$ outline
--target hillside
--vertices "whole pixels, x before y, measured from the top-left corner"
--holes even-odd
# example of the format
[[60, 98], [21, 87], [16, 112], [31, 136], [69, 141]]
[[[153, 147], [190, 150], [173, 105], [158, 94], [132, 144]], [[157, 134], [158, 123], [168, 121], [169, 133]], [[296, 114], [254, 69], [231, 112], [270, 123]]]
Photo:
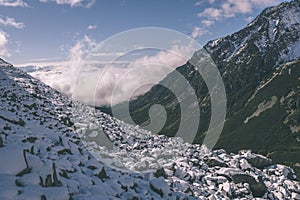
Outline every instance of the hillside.
[[[48, 199], [185, 199], [221, 199], [240, 198], [251, 199], [255, 197], [300, 199], [300, 185], [294, 172], [291, 168], [281, 165], [274, 164], [268, 158], [246, 151], [241, 151], [237, 154], [228, 154], [223, 150], [212, 151], [203, 146], [187, 144], [178, 138], [170, 138], [163, 136], [158, 136], [118, 120], [91, 107], [75, 102], [34, 78], [0, 59], [0, 87], [1, 95], [0, 102], [1, 106], [0, 117], [0, 199]], [[99, 144], [105, 139], [112, 142], [111, 150], [107, 144]]]
[[[300, 173], [300, 144], [300, 94], [299, 86], [300, 68], [300, 2], [297, 0], [283, 3], [278, 6], [267, 8], [242, 30], [228, 36], [208, 42], [201, 51], [206, 51], [212, 58], [221, 73], [225, 86], [227, 98], [227, 115], [223, 131], [215, 148], [223, 148], [230, 152], [236, 152], [242, 149], [249, 149], [272, 158], [274, 161], [292, 166]], [[132, 118], [137, 124], [145, 125], [149, 122], [148, 111], [153, 104], [160, 104], [166, 109], [168, 116], [165, 127], [158, 133], [173, 137], [181, 123], [189, 123], [189, 121], [180, 121], [180, 104], [175, 96], [169, 89], [160, 85], [176, 85], [176, 81], [173, 77], [175, 73], [171, 73], [167, 77], [145, 94], [130, 102], [130, 110]], [[208, 128], [211, 115], [211, 104], [207, 87], [201, 76], [189, 61], [184, 65], [177, 68], [176, 71], [182, 74], [196, 92], [201, 113], [200, 125], [194, 143], [201, 144]], [[196, 52], [191, 60], [200, 60]], [[110, 113], [110, 108], [100, 108], [105, 112]], [[191, 104], [191, 109], [199, 109]], [[186, 96], [184, 92], [179, 96]]]

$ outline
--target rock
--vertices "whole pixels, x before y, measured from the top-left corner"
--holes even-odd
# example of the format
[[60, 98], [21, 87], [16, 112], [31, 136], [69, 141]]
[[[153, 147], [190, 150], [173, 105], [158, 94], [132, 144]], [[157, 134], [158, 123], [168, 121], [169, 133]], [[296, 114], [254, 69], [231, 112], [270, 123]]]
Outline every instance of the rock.
[[0, 147], [1, 147], [5, 146], [3, 144], [3, 140], [1, 136], [0, 137]]
[[37, 137], [29, 137], [27, 138], [22, 140], [22, 142], [23, 142], [26, 143], [24, 142], [34, 143], [37, 139]]
[[236, 190], [235, 190], [232, 197], [235, 199], [243, 199], [241, 198], [245, 197], [245, 195], [249, 195], [250, 193], [250, 191], [246, 188], [240, 188]]
[[163, 168], [157, 169], [156, 173], [155, 171], [153, 175], [157, 178], [162, 177], [167, 178], [167, 175], [164, 169]]
[[165, 181], [165, 180], [161, 178], [157, 178], [150, 181], [150, 186], [151, 190], [152, 190], [158, 194], [162, 197], [165, 195], [168, 195], [170, 192], [169, 187]]
[[251, 168], [251, 166], [246, 159], [242, 159], [239, 161], [240, 167], [241, 169], [245, 170]]
[[292, 180], [297, 180], [297, 177], [294, 171], [291, 169], [287, 167], [286, 166], [283, 170], [283, 174], [285, 178]]
[[261, 178], [260, 176], [259, 178], [259, 182], [256, 181], [252, 176], [245, 174], [235, 174], [232, 176], [234, 183], [248, 183], [252, 192], [253, 196], [256, 197], [263, 197], [263, 195], [267, 192], [267, 188]]
[[282, 193], [278, 191], [274, 191], [273, 193], [275, 197], [275, 199], [279, 199], [280, 200], [284, 199], [284, 197]]
[[293, 192], [291, 195], [291, 199], [298, 200], [300, 200], [300, 194]]
[[100, 179], [103, 180], [109, 178], [106, 173], [105, 169], [103, 167], [101, 171], [101, 172], [95, 175]]
[[52, 186], [54, 187], [58, 187], [62, 186], [62, 184], [58, 179], [56, 168], [56, 166], [54, 162], [52, 166], [53, 174], [53, 181]]
[[282, 193], [283, 197], [289, 196], [287, 194], [287, 192], [285, 188], [281, 186], [279, 186], [278, 188], [278, 192], [279, 191]]
[[207, 161], [207, 165], [210, 167], [214, 167], [216, 166], [223, 167], [228, 167], [228, 165], [221, 160], [217, 159], [212, 158], [214, 159], [210, 159]]
[[217, 178], [217, 182], [218, 184], [222, 184], [228, 181], [228, 179], [226, 177], [222, 176], [218, 176]]
[[231, 188], [230, 183], [227, 182], [223, 184], [223, 190], [229, 194], [231, 194]]
[[208, 200], [217, 200], [219, 198], [215, 195], [210, 195], [208, 198]]
[[251, 158], [246, 158], [249, 163], [254, 167], [261, 169], [262, 169], [271, 165], [272, 165], [272, 160], [260, 155], [255, 155], [255, 157]]
[[58, 179], [56, 170], [56, 166], [54, 162], [52, 165], [53, 174], [48, 174], [46, 177], [45, 182], [44, 184], [43, 179], [44, 178], [40, 177], [40, 185], [43, 187], [61, 187], [62, 185], [62, 184]]

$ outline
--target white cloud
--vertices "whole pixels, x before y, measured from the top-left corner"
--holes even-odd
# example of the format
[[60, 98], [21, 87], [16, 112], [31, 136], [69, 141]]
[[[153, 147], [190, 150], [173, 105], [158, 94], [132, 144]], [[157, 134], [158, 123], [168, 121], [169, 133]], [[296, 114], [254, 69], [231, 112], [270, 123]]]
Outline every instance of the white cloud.
[[0, 6], [11, 7], [29, 7], [27, 3], [21, 0], [0, 0]]
[[196, 6], [201, 6], [203, 4], [208, 2], [208, 3], [212, 4], [217, 0], [207, 0], [209, 1], [205, 0], [202, 0], [197, 2], [193, 5]]
[[78, 40], [69, 50], [68, 60], [62, 61], [57, 61], [62, 59], [61, 57], [49, 58], [44, 58], [34, 59], [30, 62], [16, 65], [30, 74], [35, 77], [39, 79], [45, 83], [58, 90], [71, 97], [73, 93], [74, 85], [78, 74], [84, 62], [84, 57], [96, 46], [96, 42], [87, 36], [85, 35], [82, 39]]
[[[72, 97], [80, 101], [90, 104], [103, 105], [110, 104], [112, 95], [114, 104], [131, 98], [133, 93], [135, 95], [141, 94], [149, 90], [152, 85], [144, 83], [157, 83], [165, 77], [170, 72], [175, 68], [187, 62], [187, 59], [191, 57], [195, 49], [188, 45], [183, 47], [174, 44], [168, 51], [158, 50], [145, 55], [145, 51], [137, 52], [133, 52], [127, 57], [123, 57], [127, 52], [112, 52], [93, 54], [105, 58], [111, 56], [121, 56], [122, 60], [118, 60], [111, 65], [111, 61], [101, 62], [97, 62], [97, 68], [94, 62], [85, 63], [85, 56], [94, 49], [96, 43], [90, 38], [86, 36], [77, 42], [69, 51], [69, 61], [65, 62], [53, 63], [50, 72], [49, 67], [50, 63], [45, 63], [45, 67], [28, 67], [31, 75], [38, 78], [47, 84]], [[86, 64], [91, 65], [90, 67], [82, 67]], [[97, 82], [101, 76], [101, 83]]]
[[[159, 50], [153, 56], [141, 54], [138, 58], [130, 61], [126, 60], [121, 64], [117, 62], [112, 64], [106, 63], [101, 67], [94, 70], [81, 71], [80, 73], [76, 72], [77, 82], [77, 87], [72, 89], [73, 97], [78, 100], [89, 104], [104, 105], [116, 104], [129, 99], [137, 95], [143, 94], [150, 89], [153, 84], [157, 83], [161, 80], [175, 68], [187, 62], [186, 58], [190, 58], [194, 50], [189, 47], [190, 46], [182, 47], [175, 45], [168, 51]], [[124, 55], [125, 53], [116, 52], [116, 55]]]
[[2, 18], [0, 18], [0, 25], [9, 26], [15, 27], [15, 28], [19, 29], [23, 29], [25, 26], [25, 24], [21, 22], [16, 22], [14, 18], [11, 18], [7, 17], [6, 20]]
[[208, 27], [212, 26], [215, 22], [212, 20], [202, 20], [202, 22], [201, 20], [202, 24], [206, 26], [207, 27]]
[[0, 30], [0, 56], [2, 56], [7, 57], [11, 55], [8, 52], [7, 46], [8, 42], [8, 36], [9, 38], [8, 34]]
[[[135, 96], [142, 94], [149, 90], [153, 85], [157, 83], [178, 66], [182, 65], [187, 62], [187, 58], [190, 58], [194, 50], [189, 46], [180, 46], [174, 45], [168, 51], [158, 50], [154, 55], [142, 55], [132, 61], [128, 61], [128, 65], [121, 67], [117, 64], [103, 68], [99, 73], [101, 78], [99, 83], [93, 92], [95, 99], [95, 102], [87, 102], [90, 103], [94, 103], [98, 105], [116, 104], [134, 97]], [[84, 89], [80, 89], [80, 91], [84, 91]], [[83, 96], [87, 97], [90, 95], [85, 95]], [[87, 100], [94, 100], [93, 98]]]
[[194, 6], [199, 6], [203, 4], [205, 2], [201, 1], [197, 1], [199, 2], [194, 3]]
[[223, 14], [222, 16], [226, 18], [234, 17], [235, 15], [240, 13], [243, 14], [251, 13], [253, 10], [253, 6], [254, 6], [253, 2], [252, 2], [248, 0], [240, 1], [242, 0], [227, 0], [226, 2], [221, 5], [222, 13]]
[[[8, 41], [9, 35], [5, 32], [1, 30], [0, 31], [0, 56], [8, 57], [11, 56], [8, 50], [7, 44], [8, 46]], [[0, 25], [7, 26], [11, 26], [18, 29], [22, 29], [25, 27], [24, 23], [20, 22], [16, 22], [14, 18], [10, 18], [8, 17], [5, 19], [4, 19], [0, 17]], [[18, 40], [18, 42], [14, 43], [19, 47], [21, 46], [21, 44]], [[14, 51], [18, 52], [20, 50], [18, 49]], [[3, 2], [0, 1], [2, 4], [6, 2], [1, 1]]]
[[[234, 17], [239, 14], [251, 14], [255, 8], [262, 8], [276, 5], [280, 3], [280, 0], [227, 0], [222, 2], [219, 6], [206, 8], [206, 9], [199, 13], [198, 12], [198, 17], [206, 19], [202, 20], [205, 21], [204, 25], [209, 26], [210, 26], [212, 21], [221, 21], [230, 18]], [[207, 23], [205, 20], [208, 20]]]
[[218, 20], [220, 19], [222, 15], [222, 10], [220, 9], [214, 8], [210, 7], [212, 8], [207, 8], [202, 12], [198, 14], [198, 17], [203, 17], [205, 18]]
[[63, 81], [58, 85], [53, 87], [59, 87], [61, 88], [57, 88], [66, 94], [70, 96], [72, 96], [74, 88], [75, 87], [73, 87], [79, 72], [81, 68], [84, 63], [84, 57], [96, 46], [96, 42], [92, 39], [89, 37], [85, 35], [81, 40], [77, 41], [77, 42], [69, 51], [69, 53], [68, 70], [63, 73], [62, 76]]
[[193, 31], [191, 35], [191, 37], [195, 39], [198, 38], [202, 36], [210, 33], [206, 28], [200, 27], [194, 27]]
[[89, 30], [93, 30], [97, 28], [97, 26], [95, 25], [89, 25], [87, 29]]
[[212, 5], [207, 7], [201, 12], [196, 15], [201, 19], [202, 27], [195, 26], [191, 35], [191, 37], [195, 39], [210, 33], [208, 29], [218, 21], [223, 21], [227, 19], [235, 17], [238, 15], [244, 15], [243, 19], [249, 23], [254, 19], [251, 15], [255, 9], [263, 8], [276, 5], [280, 3], [280, 0], [223, 0], [225, 1], [210, 0], [206, 1], [200, 0], [193, 5], [196, 6], [200, 6], [204, 3]]
[[280, 3], [280, 0], [252, 0], [253, 4], [254, 4], [262, 8], [264, 7], [277, 5], [278, 4]]
[[54, 2], [61, 5], [64, 4], [70, 5], [71, 7], [82, 6], [88, 8], [89, 8], [97, 1], [93, 0], [40, 0], [40, 2], [44, 2], [45, 3], [50, 2]]

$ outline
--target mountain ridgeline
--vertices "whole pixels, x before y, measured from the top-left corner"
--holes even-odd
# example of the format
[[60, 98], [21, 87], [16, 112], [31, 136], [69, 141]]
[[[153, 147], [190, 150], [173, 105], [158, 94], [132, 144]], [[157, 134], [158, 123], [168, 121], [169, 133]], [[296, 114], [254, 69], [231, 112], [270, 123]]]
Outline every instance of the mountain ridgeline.
[[[227, 114], [225, 124], [220, 138], [215, 146], [216, 149], [223, 148], [231, 152], [236, 152], [242, 149], [251, 149], [255, 152], [266, 155], [276, 162], [282, 163], [292, 166], [299, 174], [300, 170], [300, 55], [300, 0], [282, 3], [278, 6], [266, 9], [242, 30], [228, 36], [208, 42], [203, 49], [208, 52], [218, 68], [224, 81], [227, 98]], [[173, 79], [175, 72], [171, 72], [167, 77], [145, 94], [130, 101], [130, 114], [135, 123], [144, 125], [150, 122], [148, 114], [150, 107], [155, 104], [160, 104], [167, 110], [167, 120], [163, 128], [159, 133], [173, 137], [181, 123], [189, 123], [180, 120], [180, 103], [172, 92], [168, 88], [161, 86], [167, 83], [176, 85], [176, 79]], [[211, 118], [211, 102], [207, 87], [200, 74], [191, 63], [187, 62], [186, 64], [177, 68], [176, 72], [181, 73], [193, 88], [197, 96], [200, 110], [200, 123], [194, 143], [202, 143]], [[109, 113], [111, 108], [100, 108]], [[195, 53], [192, 59], [196, 59], [197, 53]], [[115, 105], [115, 109], [123, 105]]]

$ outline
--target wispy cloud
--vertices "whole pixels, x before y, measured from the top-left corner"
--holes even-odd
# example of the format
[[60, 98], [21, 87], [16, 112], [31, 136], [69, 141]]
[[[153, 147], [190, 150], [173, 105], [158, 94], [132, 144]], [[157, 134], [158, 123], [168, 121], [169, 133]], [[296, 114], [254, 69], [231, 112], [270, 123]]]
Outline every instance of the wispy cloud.
[[201, 17], [206, 18], [212, 20], [218, 20], [222, 19], [223, 12], [222, 9], [210, 7], [208, 8], [206, 8], [203, 12], [199, 13], [198, 12], [198, 17]]
[[52, 62], [57, 60], [61, 60], [63, 58], [61, 57], [53, 57], [51, 58], [37, 58], [29, 60], [31, 62], [51, 62], [52, 60]]
[[45, 3], [50, 2], [54, 2], [61, 5], [64, 4], [70, 5], [72, 7], [80, 6], [84, 7], [89, 8], [97, 1], [94, 0], [40, 0], [40, 2], [44, 2]]
[[221, 21], [234, 17], [239, 14], [251, 14], [254, 10], [256, 8], [263, 8], [269, 6], [273, 6], [278, 4], [281, 2], [278, 0], [227, 0], [222, 3], [212, 7], [205, 8], [202, 12], [198, 13], [198, 17], [203, 18], [203, 21], [202, 21], [204, 25], [209, 26], [213, 23], [217, 21]]
[[191, 35], [192, 38], [196, 39], [202, 36], [210, 33], [209, 30], [203, 27], [194, 27], [193, 31]]
[[68, 58], [64, 61], [58, 61], [62, 59], [60, 57], [50, 58], [43, 58], [35, 59], [31, 60], [31, 62], [17, 65], [15, 65], [35, 77], [39, 79], [48, 85], [54, 88], [71, 97], [73, 96], [73, 92], [75, 88], [75, 82], [77, 81], [78, 75], [83, 65], [85, 56], [94, 48], [96, 44], [94, 40], [87, 36], [84, 37], [75, 42], [74, 46], [69, 49], [69, 53]]
[[69, 58], [67, 66], [64, 66], [69, 70], [67, 70], [62, 73], [62, 78], [61, 76], [62, 81], [58, 82], [58, 80], [53, 87], [54, 87], [68, 95], [71, 96], [73, 95], [74, 87], [76, 81], [78, 77], [78, 73], [80, 72], [81, 68], [84, 64], [84, 60], [85, 56], [98, 44], [95, 41], [86, 35], [82, 38], [82, 39], [78, 40], [74, 46], [70, 48], [69, 53]]
[[0, 25], [9, 26], [11, 26], [18, 29], [23, 29], [25, 26], [25, 24], [21, 22], [16, 22], [14, 18], [11, 18], [7, 17], [6, 19], [0, 18]]
[[244, 18], [245, 21], [249, 22], [254, 18], [251, 15], [255, 9], [259, 8], [263, 8], [276, 5], [280, 3], [280, 0], [223, 0], [225, 1], [210, 0], [206, 1], [200, 0], [193, 5], [196, 6], [201, 6], [202, 4], [206, 4], [210, 5], [203, 10], [203, 11], [198, 13], [197, 15], [201, 20], [202, 27], [195, 26], [192, 32], [191, 37], [195, 39], [210, 33], [209, 28], [217, 22], [226, 20], [227, 19], [235, 17], [240, 14], [245, 15]]
[[7, 48], [8, 38], [9, 37], [8, 34], [0, 30], [0, 56], [4, 56], [6, 57], [10, 56], [10, 55]]
[[[82, 69], [82, 57], [85, 51], [85, 46], [80, 42], [71, 49], [71, 62], [69, 70], [64, 73], [64, 81], [61, 81], [58, 89], [79, 101], [84, 102], [88, 104], [103, 105], [117, 104], [123, 101], [128, 100], [134, 96], [141, 94], [149, 90], [153, 84], [157, 83], [173, 70], [177, 67], [187, 62], [186, 57], [190, 57], [194, 51], [190, 46], [181, 47], [174, 45], [170, 50], [166, 51], [160, 50], [151, 56], [142, 54], [133, 60], [120, 60], [120, 62], [108, 63], [90, 63], [94, 66], [95, 64], [99, 67], [95, 68], [93, 67], [85, 69]], [[115, 54], [121, 57], [127, 53], [116, 52]], [[109, 53], [103, 56], [110, 56], [113, 53]], [[88, 41], [84, 40], [84, 44]]]
[[[0, 29], [0, 56], [8, 57], [12, 56], [10, 54], [7, 46], [9, 41], [8, 42], [9, 36], [6, 32], [5, 32]], [[4, 19], [0, 17], [0, 25], [5, 26], [10, 26], [19, 29], [23, 29], [25, 26], [25, 24], [21, 22], [16, 22], [14, 18], [10, 18], [8, 17], [5, 19]], [[21, 45], [21, 43], [17, 42], [16, 41], [16, 44], [19, 48]], [[15, 50], [18, 52], [19, 50], [20, 49]], [[3, 1], [0, 3], [4, 3]]]
[[207, 3], [207, 2], [212, 4], [213, 3], [217, 0], [201, 0], [199, 1], [195, 3], [194, 2], [194, 6], [200, 6], [205, 3]]
[[204, 26], [208, 27], [212, 26], [215, 22], [212, 20], [203, 20], [201, 21]]
[[0, 0], [0, 6], [11, 7], [29, 7], [27, 3], [21, 0]]
[[97, 28], [97, 26], [95, 25], [90, 25], [86, 28], [89, 30], [93, 30]]
[[189, 46], [179, 46], [175, 45], [170, 49], [165, 51], [161, 49], [152, 55], [142, 55], [135, 59], [129, 62], [125, 67], [121, 67], [117, 65], [112, 65], [107, 68], [103, 68], [103, 72], [101, 72], [101, 82], [97, 86], [94, 93], [95, 95], [95, 105], [108, 105], [112, 104], [114, 105], [123, 101], [129, 100], [129, 99], [146, 92], [155, 84], [161, 80], [168, 74], [177, 67], [182, 65], [187, 62], [186, 58], [189, 58], [192, 54], [194, 50]]

